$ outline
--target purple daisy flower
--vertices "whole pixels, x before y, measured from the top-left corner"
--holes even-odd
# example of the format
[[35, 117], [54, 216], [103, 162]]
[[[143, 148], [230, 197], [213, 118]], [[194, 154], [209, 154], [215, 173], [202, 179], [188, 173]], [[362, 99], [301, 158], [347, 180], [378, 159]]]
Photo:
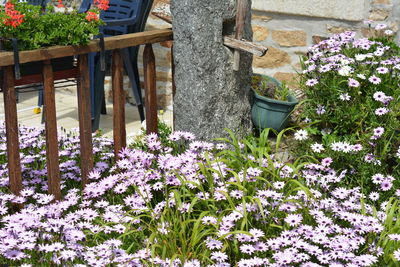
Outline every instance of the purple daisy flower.
[[356, 80], [352, 78], [349, 78], [348, 81], [348, 86], [351, 87], [355, 87], [355, 88], [360, 86], [360, 83]]
[[388, 113], [390, 110], [384, 107], [380, 108], [379, 108], [375, 110], [375, 114], [378, 116], [382, 116]]
[[296, 226], [300, 224], [303, 218], [301, 214], [289, 214], [284, 220], [286, 223], [293, 227], [294, 226]]
[[326, 167], [331, 166], [329, 165], [333, 162], [332, 158], [328, 157], [329, 158], [325, 158], [321, 160], [321, 165]]
[[385, 102], [384, 101], [386, 98], [387, 97], [384, 92], [378, 91], [374, 93], [373, 96], [374, 100], [381, 102]]
[[379, 74], [384, 74], [388, 73], [389, 69], [388, 71], [388, 68], [384, 67], [380, 67], [376, 69]]
[[375, 26], [375, 30], [382, 30], [387, 28], [388, 26], [385, 24], [379, 24]]
[[378, 137], [382, 136], [385, 131], [386, 130], [382, 127], [378, 127], [373, 130], [375, 136], [380, 136]]
[[372, 76], [367, 79], [372, 83], [374, 84], [378, 84], [382, 81], [381, 80], [380, 78], [375, 76], [375, 75]]
[[397, 261], [400, 261], [400, 249], [397, 249], [397, 250], [393, 252], [393, 255]]
[[387, 179], [385, 179], [381, 182], [380, 186], [383, 191], [387, 191], [391, 189], [393, 185], [391, 181]]
[[227, 260], [228, 259], [228, 255], [227, 257], [226, 253], [222, 252], [212, 252], [211, 255], [211, 259], [216, 261], [219, 262], [223, 262]]
[[254, 249], [253, 245], [244, 244], [246, 245], [241, 245], [240, 247], [240, 251], [245, 254], [249, 254], [250, 255], [254, 253], [255, 251], [255, 247]]
[[313, 86], [319, 83], [318, 82], [316, 79], [310, 79], [306, 81], [306, 85], [309, 86]]

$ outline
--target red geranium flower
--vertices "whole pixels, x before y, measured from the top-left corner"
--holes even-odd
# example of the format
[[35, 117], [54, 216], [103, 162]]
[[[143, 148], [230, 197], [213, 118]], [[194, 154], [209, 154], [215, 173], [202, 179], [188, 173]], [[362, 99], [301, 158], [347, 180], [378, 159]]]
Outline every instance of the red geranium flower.
[[103, 10], [107, 10], [109, 7], [109, 1], [107, 0], [94, 0], [94, 4], [96, 5], [98, 9]]
[[62, 2], [62, 0], [58, 0], [58, 6], [56, 7], [61, 8], [65, 7]]
[[87, 12], [86, 20], [91, 21], [93, 20], [98, 21], [99, 19], [98, 14], [94, 12], [89, 12], [91, 11]]
[[8, 26], [11, 26], [15, 28], [19, 26], [24, 20], [24, 14], [22, 14], [14, 9], [14, 4], [10, 3], [12, 2], [7, 2], [5, 8], [6, 14], [8, 17], [4, 19], [3, 23]]

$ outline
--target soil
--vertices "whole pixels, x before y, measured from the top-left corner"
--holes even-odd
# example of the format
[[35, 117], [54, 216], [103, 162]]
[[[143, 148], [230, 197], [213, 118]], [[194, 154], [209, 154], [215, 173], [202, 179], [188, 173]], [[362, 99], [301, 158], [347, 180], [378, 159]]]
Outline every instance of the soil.
[[252, 77], [252, 87], [259, 95], [274, 99], [275, 97], [275, 93], [278, 86], [275, 82], [271, 81], [267, 81], [261, 76], [260, 76], [257, 75]]

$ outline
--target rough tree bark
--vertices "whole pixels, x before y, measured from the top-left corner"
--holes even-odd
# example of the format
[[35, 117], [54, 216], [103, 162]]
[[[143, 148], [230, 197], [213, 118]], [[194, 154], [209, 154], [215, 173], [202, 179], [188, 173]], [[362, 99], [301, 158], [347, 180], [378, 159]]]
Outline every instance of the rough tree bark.
[[[233, 69], [233, 51], [223, 45], [223, 35], [234, 33], [236, 9], [236, 0], [172, 0], [171, 9], [173, 20], [174, 42], [174, 50], [176, 93], [174, 102], [175, 124], [175, 130], [191, 131], [200, 139], [210, 139], [227, 135], [224, 128], [228, 128], [241, 137], [251, 132], [250, 107], [250, 85], [252, 56], [241, 52], [240, 59], [240, 71], [236, 72]], [[250, 0], [245, 26], [244, 38], [251, 40], [251, 17], [250, 12], [251, 2]]]

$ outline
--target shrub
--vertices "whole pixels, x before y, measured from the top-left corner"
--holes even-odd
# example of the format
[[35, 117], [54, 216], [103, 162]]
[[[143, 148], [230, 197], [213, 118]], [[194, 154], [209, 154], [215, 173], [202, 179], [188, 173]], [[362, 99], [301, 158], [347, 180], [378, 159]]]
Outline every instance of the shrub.
[[[304, 116], [308, 125], [305, 130], [312, 138], [297, 134], [297, 138], [300, 142], [298, 154], [310, 154], [321, 159], [328, 157], [332, 158], [334, 168], [347, 171], [346, 178], [341, 185], [361, 186], [365, 194], [374, 193], [373, 198], [378, 198], [374, 192], [381, 192], [380, 202], [386, 200], [394, 194], [399, 186], [398, 177], [400, 173], [399, 161], [400, 155], [400, 137], [399, 133], [400, 125], [400, 107], [399, 103], [400, 95], [399, 85], [400, 79], [400, 65], [399, 48], [389, 37], [370, 40], [365, 38], [355, 39], [355, 32], [346, 32], [334, 36], [312, 47], [303, 63], [302, 85], [305, 90], [307, 98], [304, 105]], [[384, 25], [379, 25], [378, 29], [384, 29]]]

